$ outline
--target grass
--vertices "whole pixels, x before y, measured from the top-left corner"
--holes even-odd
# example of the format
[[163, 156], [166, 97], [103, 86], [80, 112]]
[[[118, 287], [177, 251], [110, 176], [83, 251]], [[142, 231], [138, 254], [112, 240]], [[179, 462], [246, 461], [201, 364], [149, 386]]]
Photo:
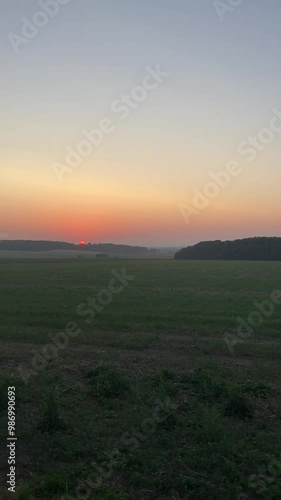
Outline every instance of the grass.
[[[234, 354], [230, 355], [223, 337], [226, 332], [236, 334], [237, 316], [247, 318], [254, 309], [253, 302], [267, 300], [273, 290], [280, 288], [281, 263], [257, 262], [210, 262], [102, 259], [96, 262], [85, 262], [81, 259], [76, 262], [26, 262], [0, 263], [2, 293], [0, 331], [1, 346], [0, 399], [0, 435], [4, 444], [7, 436], [7, 386], [16, 386], [17, 466], [17, 500], [63, 500], [94, 498], [101, 500], [208, 499], [212, 500], [281, 499], [281, 455], [280, 342], [281, 306], [275, 306], [274, 313], [254, 329], [253, 335], [234, 346]], [[76, 313], [77, 306], [94, 300], [100, 290], [108, 287], [112, 270], [120, 271], [123, 267], [135, 278], [96, 315], [91, 325]], [[70, 338], [66, 346], [55, 350], [56, 355], [52, 357], [45, 349], [55, 336], [63, 333], [68, 322], [75, 322], [82, 332]], [[5, 447], [0, 455], [2, 478], [0, 483], [1, 499], [8, 499], [6, 484], [7, 456]], [[43, 369], [37, 369], [43, 352], [50, 355]], [[20, 378], [19, 364], [29, 372], [25, 382]]]

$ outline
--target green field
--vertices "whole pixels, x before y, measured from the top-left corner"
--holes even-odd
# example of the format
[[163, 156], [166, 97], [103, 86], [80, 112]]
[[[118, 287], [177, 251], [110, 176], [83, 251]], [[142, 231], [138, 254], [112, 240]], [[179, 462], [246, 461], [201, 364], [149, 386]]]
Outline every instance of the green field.
[[[20, 262], [0, 262], [1, 284], [0, 330], [1, 348], [0, 411], [1, 433], [1, 499], [96, 499], [100, 500], [177, 499], [225, 500], [260, 499], [280, 500], [281, 496], [281, 337], [281, 308], [275, 291], [275, 302], [268, 302], [275, 290], [281, 289], [281, 262], [248, 262], [99, 259], [94, 261]], [[16, 495], [7, 493], [7, 386], [16, 386], [16, 468]], [[247, 321], [265, 300], [267, 305], [258, 326], [248, 327], [248, 335], [237, 335], [238, 316]], [[116, 280], [112, 289], [112, 278], [124, 268], [131, 279], [121, 285]], [[234, 341], [232, 355], [225, 340], [226, 333]]]

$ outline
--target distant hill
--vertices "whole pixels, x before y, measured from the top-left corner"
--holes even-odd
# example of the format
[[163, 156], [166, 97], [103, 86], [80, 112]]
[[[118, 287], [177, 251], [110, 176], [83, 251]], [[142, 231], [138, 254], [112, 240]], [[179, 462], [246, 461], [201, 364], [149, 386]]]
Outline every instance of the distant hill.
[[65, 242], [49, 241], [18, 240], [2, 240], [0, 243], [0, 250], [11, 251], [32, 251], [36, 252], [40, 251], [65, 250], [79, 250], [80, 252], [87, 251], [91, 251], [97, 253], [101, 253], [113, 255], [145, 255], [155, 253], [158, 251], [139, 246], [121, 245], [110, 243], [101, 243], [87, 244], [83, 246]]
[[184, 248], [178, 251], [175, 255], [175, 259], [199, 259], [206, 260], [210, 259], [237, 260], [253, 260], [276, 261], [281, 261], [281, 238], [275, 237], [256, 237], [254, 238], [239, 239], [232, 241], [222, 241], [218, 240], [201, 242], [195, 245]]

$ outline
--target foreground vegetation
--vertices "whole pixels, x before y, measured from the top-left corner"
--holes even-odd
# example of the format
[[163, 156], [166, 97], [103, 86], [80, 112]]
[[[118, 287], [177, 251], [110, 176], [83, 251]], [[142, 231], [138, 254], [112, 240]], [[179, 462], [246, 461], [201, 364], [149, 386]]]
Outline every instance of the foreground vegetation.
[[[2, 280], [0, 336], [1, 342], [0, 411], [1, 447], [1, 499], [9, 498], [6, 485], [7, 463], [7, 386], [16, 386], [17, 468], [17, 500], [85, 498], [103, 500], [166, 499], [281, 499], [281, 463], [280, 340], [281, 306], [275, 305], [251, 333], [243, 338], [237, 335], [237, 316], [247, 320], [250, 314], [280, 286], [281, 263], [123, 260], [114, 259], [89, 262], [0, 263]], [[105, 296], [98, 295], [101, 289], [108, 290], [111, 278], [124, 268], [132, 279], [106, 303]], [[75, 335], [69, 335], [65, 346], [46, 353], [46, 345], [53, 346], [59, 334], [68, 332], [71, 321]], [[99, 313], [82, 316], [80, 312], [92, 307], [95, 299], [99, 305]], [[225, 339], [225, 333], [234, 337], [232, 355]]]

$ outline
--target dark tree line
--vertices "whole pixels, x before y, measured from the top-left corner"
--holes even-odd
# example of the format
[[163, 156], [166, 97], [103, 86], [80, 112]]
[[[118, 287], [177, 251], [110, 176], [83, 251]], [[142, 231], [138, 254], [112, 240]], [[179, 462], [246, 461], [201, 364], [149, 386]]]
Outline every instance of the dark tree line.
[[156, 250], [145, 248], [147, 247], [124, 245], [120, 245], [109, 243], [104, 243], [88, 244], [84, 246], [77, 245], [65, 242], [45, 241], [19, 240], [4, 240], [0, 242], [0, 250], [34, 251], [66, 250], [79, 250], [81, 252], [86, 251], [90, 251], [115, 255], [143, 255], [156, 252]]
[[281, 260], [281, 238], [275, 237], [257, 237], [253, 238], [239, 239], [232, 241], [222, 241], [218, 240], [201, 242], [193, 246], [187, 247], [182, 249], [175, 254], [175, 259], [202, 259], [206, 260], [210, 259], [239, 260], [256, 260], [277, 261]]

